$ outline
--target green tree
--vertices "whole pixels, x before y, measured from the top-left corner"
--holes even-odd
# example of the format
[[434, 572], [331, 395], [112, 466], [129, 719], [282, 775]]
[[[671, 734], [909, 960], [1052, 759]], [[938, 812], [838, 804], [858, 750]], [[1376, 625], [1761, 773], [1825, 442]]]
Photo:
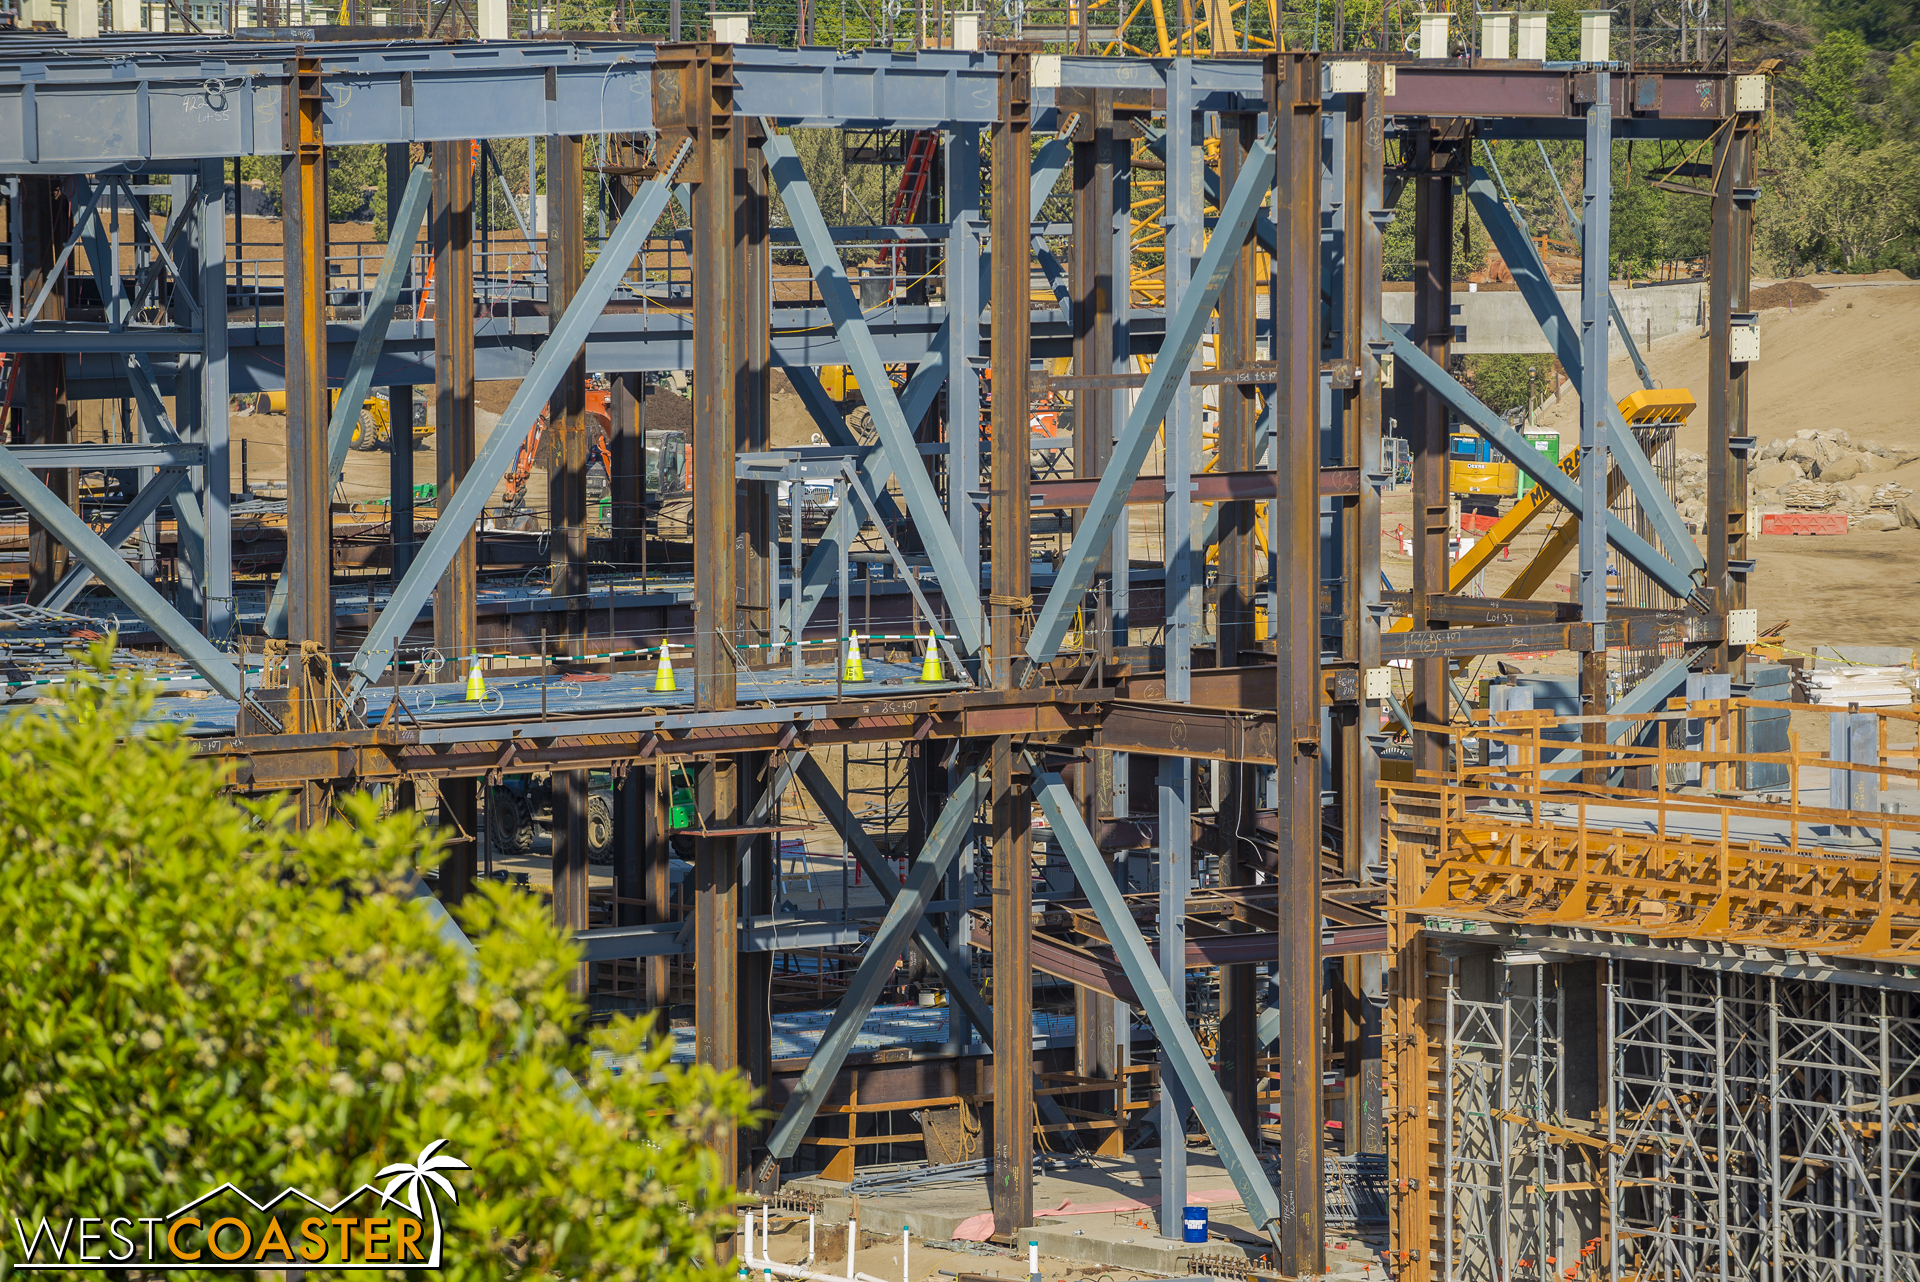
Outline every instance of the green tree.
[[1865, 147], [1851, 140], [1838, 140], [1824, 149], [1808, 185], [1806, 201], [1812, 233], [1844, 271], [1867, 272], [1910, 256], [1914, 237], [1920, 233], [1920, 147], [1901, 141]]
[[1914, 140], [1920, 133], [1920, 45], [1916, 45], [1894, 59], [1888, 71], [1887, 97], [1885, 110], [1887, 130], [1894, 136]]
[[1860, 112], [1861, 78], [1868, 62], [1866, 45], [1856, 33], [1842, 29], [1828, 33], [1802, 63], [1795, 79], [1794, 115], [1812, 152], [1819, 153], [1832, 141], [1845, 139], [1859, 144], [1870, 141], [1873, 129]]
[[1537, 404], [1552, 388], [1556, 359], [1550, 355], [1495, 354], [1464, 357], [1465, 381], [1477, 398], [1500, 414]]
[[1791, 277], [1806, 269], [1819, 251], [1811, 200], [1816, 160], [1795, 120], [1778, 118], [1762, 141], [1759, 158], [1763, 184], [1762, 197], [1755, 205], [1755, 252], [1768, 271], [1778, 277]]
[[409, 812], [383, 818], [371, 794], [346, 794], [333, 821], [298, 832], [283, 801], [237, 801], [155, 710], [152, 693], [108, 675], [110, 640], [75, 684], [0, 725], [0, 898], [8, 932], [0, 972], [0, 1202], [21, 1218], [97, 1215], [109, 1206], [157, 1216], [227, 1179], [257, 1197], [290, 1184], [332, 1198], [385, 1171], [398, 1188], [437, 1145], [472, 1168], [456, 1175], [459, 1203], [437, 1202], [449, 1239], [447, 1272], [456, 1279], [641, 1277], [721, 1282], [712, 1242], [730, 1223], [731, 1177], [702, 1138], [751, 1116], [744, 1079], [670, 1064], [670, 1044], [627, 1018], [586, 1040], [584, 1004], [566, 990], [579, 954], [534, 897], [488, 888], [471, 897], [461, 919], [478, 952], [450, 943], [408, 891], [415, 858], [431, 866], [439, 846]]

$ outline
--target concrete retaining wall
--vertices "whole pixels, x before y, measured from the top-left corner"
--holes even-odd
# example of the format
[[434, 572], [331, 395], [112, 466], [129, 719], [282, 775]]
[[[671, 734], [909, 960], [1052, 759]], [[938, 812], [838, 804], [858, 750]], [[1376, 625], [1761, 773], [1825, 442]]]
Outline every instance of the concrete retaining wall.
[[[1458, 355], [1495, 354], [1545, 354], [1550, 350], [1521, 293], [1510, 289], [1454, 294], [1456, 338], [1451, 351]], [[1644, 346], [1649, 339], [1698, 330], [1704, 318], [1704, 282], [1690, 282], [1671, 286], [1615, 291], [1615, 298], [1636, 342]], [[1388, 323], [1411, 324], [1414, 295], [1410, 290], [1383, 294], [1383, 319]], [[1564, 308], [1577, 325], [1580, 314], [1577, 290], [1556, 291]], [[1609, 334], [1612, 353], [1617, 358], [1626, 352], [1618, 331]], [[1459, 327], [1465, 327], [1464, 340], [1459, 336]]]

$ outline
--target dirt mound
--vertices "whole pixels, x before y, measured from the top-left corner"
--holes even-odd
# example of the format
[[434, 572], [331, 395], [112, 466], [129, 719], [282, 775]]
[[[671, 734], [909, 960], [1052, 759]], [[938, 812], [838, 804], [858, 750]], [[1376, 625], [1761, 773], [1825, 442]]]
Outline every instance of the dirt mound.
[[1790, 280], [1776, 284], [1752, 289], [1749, 296], [1749, 306], [1754, 311], [1803, 306], [1819, 302], [1826, 296], [1824, 292], [1801, 280]]

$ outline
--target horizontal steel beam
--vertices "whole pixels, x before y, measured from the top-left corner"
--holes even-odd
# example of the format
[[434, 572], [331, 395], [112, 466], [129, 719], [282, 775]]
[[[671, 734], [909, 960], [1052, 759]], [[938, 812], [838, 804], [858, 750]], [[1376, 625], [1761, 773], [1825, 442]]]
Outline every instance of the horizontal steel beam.
[[[1203, 502], [1264, 501], [1278, 498], [1278, 474], [1271, 470], [1245, 472], [1210, 472], [1193, 475], [1190, 484], [1190, 498]], [[1090, 505], [1099, 485], [1100, 477], [1037, 479], [1031, 482], [1032, 505], [1041, 508], [1084, 508]], [[1164, 476], [1144, 476], [1137, 479], [1123, 501], [1128, 505], [1163, 506], [1171, 495]], [[1323, 496], [1347, 496], [1358, 494], [1359, 477], [1357, 468], [1323, 468], [1319, 478], [1319, 493]]]
[[88, 470], [109, 470], [145, 467], [176, 468], [204, 465], [205, 446], [197, 443], [156, 443], [138, 444], [86, 443], [54, 444], [21, 444], [5, 446], [8, 452], [27, 467], [37, 470], [72, 468]]

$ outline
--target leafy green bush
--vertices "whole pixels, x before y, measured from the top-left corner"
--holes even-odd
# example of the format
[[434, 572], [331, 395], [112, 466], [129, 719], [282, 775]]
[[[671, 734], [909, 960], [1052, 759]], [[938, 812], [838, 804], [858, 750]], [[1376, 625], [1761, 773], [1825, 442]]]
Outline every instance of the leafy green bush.
[[226, 1179], [258, 1197], [290, 1184], [330, 1201], [439, 1141], [472, 1170], [453, 1176], [459, 1202], [441, 1204], [450, 1277], [635, 1277], [718, 1282], [712, 1243], [731, 1223], [731, 1179], [702, 1138], [752, 1115], [745, 1079], [670, 1064], [670, 1043], [630, 1020], [583, 1040], [584, 1007], [565, 987], [579, 954], [534, 897], [488, 888], [471, 897], [461, 919], [478, 953], [445, 938], [409, 890], [412, 868], [438, 860], [436, 841], [409, 812], [383, 817], [373, 796], [347, 795], [334, 822], [300, 833], [282, 802], [237, 800], [174, 732], [141, 724], [154, 696], [109, 672], [103, 645], [80, 681], [0, 725], [0, 906], [7, 934], [0, 970], [0, 1214], [30, 1219], [114, 1213], [161, 1215]]

